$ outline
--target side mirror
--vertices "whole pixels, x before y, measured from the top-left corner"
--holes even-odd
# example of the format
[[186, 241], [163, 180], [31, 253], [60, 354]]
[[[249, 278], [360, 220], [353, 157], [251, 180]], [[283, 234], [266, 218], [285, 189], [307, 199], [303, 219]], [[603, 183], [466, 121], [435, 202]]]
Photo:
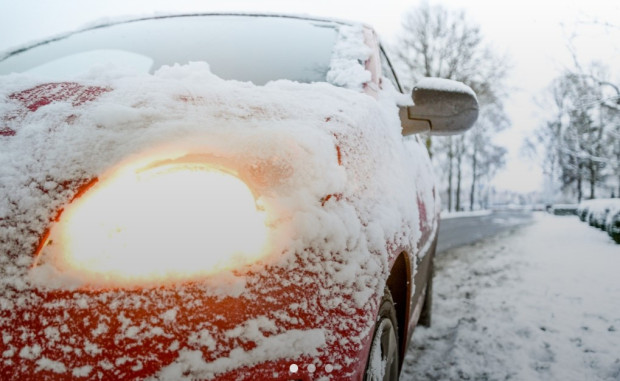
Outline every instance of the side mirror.
[[422, 78], [415, 86], [412, 92], [414, 106], [400, 106], [400, 117], [404, 136], [421, 132], [429, 132], [433, 135], [451, 135], [463, 132], [472, 127], [478, 116], [479, 106], [475, 93], [471, 88], [461, 82], [439, 78]]

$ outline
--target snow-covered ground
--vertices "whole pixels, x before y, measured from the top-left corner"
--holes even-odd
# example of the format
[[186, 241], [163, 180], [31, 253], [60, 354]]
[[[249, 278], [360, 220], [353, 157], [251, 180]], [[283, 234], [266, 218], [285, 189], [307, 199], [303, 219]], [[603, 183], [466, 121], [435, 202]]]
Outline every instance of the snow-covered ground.
[[436, 257], [433, 323], [431, 328], [417, 328], [406, 358], [401, 380], [575, 380], [620, 380], [620, 248], [606, 234], [583, 223], [576, 216], [555, 216], [540, 214], [533, 225], [505, 233], [477, 244], [448, 251]]

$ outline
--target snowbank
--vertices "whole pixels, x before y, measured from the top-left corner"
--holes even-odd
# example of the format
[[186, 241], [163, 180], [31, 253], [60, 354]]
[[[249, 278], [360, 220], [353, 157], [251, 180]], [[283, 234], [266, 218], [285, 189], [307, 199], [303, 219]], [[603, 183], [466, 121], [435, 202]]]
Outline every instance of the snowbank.
[[441, 219], [448, 219], [464, 217], [469, 217], [484, 216], [492, 214], [492, 210], [477, 210], [477, 211], [455, 212], [442, 211], [441, 214]]

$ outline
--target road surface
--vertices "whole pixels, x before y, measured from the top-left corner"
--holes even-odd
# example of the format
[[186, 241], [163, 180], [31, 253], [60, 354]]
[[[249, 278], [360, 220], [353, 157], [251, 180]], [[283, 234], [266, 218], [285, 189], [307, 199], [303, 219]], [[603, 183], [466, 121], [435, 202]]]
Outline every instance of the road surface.
[[508, 229], [533, 223], [532, 212], [520, 210], [501, 210], [499, 211], [493, 211], [487, 215], [456, 217], [446, 218], [442, 219], [440, 225], [437, 252], [438, 253], [457, 247], [473, 243], [487, 237], [490, 237]]

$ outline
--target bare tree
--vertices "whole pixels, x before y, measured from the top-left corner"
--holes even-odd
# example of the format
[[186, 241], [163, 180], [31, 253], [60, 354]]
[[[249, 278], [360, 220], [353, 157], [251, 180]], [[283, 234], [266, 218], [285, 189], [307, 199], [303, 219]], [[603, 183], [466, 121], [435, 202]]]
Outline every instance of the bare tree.
[[460, 211], [462, 210], [461, 203], [461, 188], [463, 173], [463, 169], [462, 164], [464, 156], [465, 150], [465, 139], [463, 135], [461, 135], [454, 138], [455, 146], [456, 165], [457, 177], [456, 183], [455, 204], [455, 210]]
[[476, 203], [476, 198], [480, 199], [479, 195], [481, 182], [484, 180], [490, 181], [495, 174], [497, 170], [505, 165], [505, 158], [507, 151], [505, 148], [497, 145], [492, 142], [492, 135], [496, 132], [507, 127], [509, 123], [501, 104], [495, 103], [483, 105], [481, 110], [478, 122], [478, 127], [466, 135], [466, 144], [469, 149], [468, 154], [471, 164], [470, 205], [470, 210], [474, 210]]
[[[568, 190], [572, 188], [577, 200], [581, 201], [584, 197], [593, 198], [597, 197], [597, 189], [603, 185], [608, 177], [618, 179], [620, 192], [620, 142], [620, 92], [617, 86], [606, 80], [606, 69], [599, 64], [593, 64], [586, 70], [579, 66], [575, 69], [563, 73], [552, 82], [549, 92], [555, 111], [536, 136], [537, 142], [529, 141], [532, 148], [538, 144], [538, 150], [544, 152], [541, 156], [543, 168], [550, 169], [549, 174], [559, 179], [563, 189]], [[588, 185], [588, 193], [583, 189]]]
[[[405, 82], [413, 84], [423, 77], [441, 77], [463, 82], [471, 87], [476, 93], [482, 108], [495, 104], [496, 111], [503, 114], [503, 120], [508, 121], [501, 104], [506, 95], [505, 78], [510, 66], [506, 56], [496, 54], [489, 44], [485, 42], [479, 27], [470, 21], [463, 10], [451, 10], [439, 5], [431, 5], [424, 1], [420, 6], [412, 9], [403, 19], [402, 30], [393, 50], [399, 66], [405, 74]], [[492, 151], [480, 149], [491, 144], [491, 132], [497, 130], [500, 125], [494, 126], [485, 122], [485, 126], [479, 125], [465, 135], [475, 134], [476, 129], [484, 128], [489, 130], [475, 138], [463, 137], [438, 137], [433, 140], [428, 136], [426, 142], [427, 148], [434, 159], [445, 163], [448, 187], [448, 210], [461, 209], [461, 191], [464, 174], [463, 162], [467, 156], [471, 161], [474, 184], [480, 177], [479, 162], [486, 160], [481, 157]], [[454, 206], [452, 200], [453, 190], [454, 192]], [[470, 146], [475, 141], [476, 147]], [[470, 194], [470, 204], [473, 199]]]
[[411, 84], [423, 77], [441, 77], [464, 82], [475, 91], [481, 103], [490, 103], [505, 96], [504, 79], [510, 66], [507, 57], [496, 54], [490, 46], [484, 42], [480, 28], [469, 20], [463, 10], [450, 10], [440, 5], [431, 5], [424, 1], [420, 6], [412, 9], [403, 19], [402, 30], [397, 40], [395, 54], [400, 66], [405, 68], [406, 75]]
[[442, 161], [442, 167], [446, 170], [447, 176], [447, 208], [449, 211], [453, 210], [453, 197], [454, 193], [453, 188], [454, 171], [456, 154], [456, 150], [453, 136], [449, 136], [439, 140], [436, 150], [445, 154], [435, 158], [435, 161]]

